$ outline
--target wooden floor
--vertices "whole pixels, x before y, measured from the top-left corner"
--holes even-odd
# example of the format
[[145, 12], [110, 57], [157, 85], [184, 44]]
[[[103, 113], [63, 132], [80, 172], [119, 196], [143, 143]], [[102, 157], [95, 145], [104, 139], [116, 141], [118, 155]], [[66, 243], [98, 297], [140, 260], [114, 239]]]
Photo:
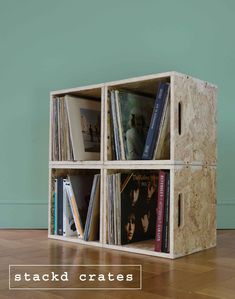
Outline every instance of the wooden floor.
[[[59, 299], [63, 298], [70, 299], [90, 298], [95, 299], [104, 298], [125, 298], [129, 299], [134, 298], [177, 298], [181, 299], [188, 298], [196, 298], [205, 299], [216, 298], [235, 299], [235, 230], [218, 231], [218, 244], [217, 248], [211, 249], [182, 258], [173, 261], [159, 258], [108, 250], [47, 239], [47, 232], [42, 230], [0, 230], [0, 299], [14, 298], [25, 299], [50, 299]], [[9, 264], [63, 264], [142, 264], [143, 270], [143, 290], [119, 291], [67, 291], [60, 290], [52, 291], [42, 291], [8, 290], [8, 268]]]

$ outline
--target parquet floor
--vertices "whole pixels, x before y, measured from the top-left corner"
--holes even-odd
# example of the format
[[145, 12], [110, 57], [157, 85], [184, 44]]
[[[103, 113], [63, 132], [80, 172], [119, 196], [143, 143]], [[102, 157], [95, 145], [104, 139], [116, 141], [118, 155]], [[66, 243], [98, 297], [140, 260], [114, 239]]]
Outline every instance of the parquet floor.
[[[214, 298], [235, 299], [235, 230], [222, 230], [218, 231], [218, 247], [178, 259], [173, 261], [164, 259], [104, 249], [47, 239], [47, 231], [43, 230], [0, 230], [0, 299], [8, 299], [12, 298], [27, 299], [71, 299], [90, 298], [94, 299], [143, 298], [155, 299], [162, 298], [177, 298], [182, 299], [187, 298], [210, 299]], [[117, 290], [113, 291], [65, 291], [61, 290], [51, 291], [42, 291], [8, 290], [8, 268], [9, 264], [64, 264], [142, 264], [143, 270], [143, 289], [136, 291]]]

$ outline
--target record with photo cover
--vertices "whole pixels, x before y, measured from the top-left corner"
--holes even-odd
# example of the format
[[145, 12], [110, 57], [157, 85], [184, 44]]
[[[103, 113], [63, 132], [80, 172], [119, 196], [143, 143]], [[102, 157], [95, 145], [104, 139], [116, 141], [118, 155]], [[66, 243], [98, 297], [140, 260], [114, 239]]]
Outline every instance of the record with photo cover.
[[156, 219], [156, 210], [158, 178], [156, 174], [131, 173], [129, 174], [122, 174], [121, 177], [121, 244], [127, 244], [133, 242], [154, 238], [155, 237]]
[[97, 101], [80, 98], [75, 97], [70, 95], [66, 95], [65, 100], [68, 116], [70, 134], [73, 151], [74, 160], [100, 160], [100, 135], [101, 117], [100, 113], [101, 109], [101, 102]]

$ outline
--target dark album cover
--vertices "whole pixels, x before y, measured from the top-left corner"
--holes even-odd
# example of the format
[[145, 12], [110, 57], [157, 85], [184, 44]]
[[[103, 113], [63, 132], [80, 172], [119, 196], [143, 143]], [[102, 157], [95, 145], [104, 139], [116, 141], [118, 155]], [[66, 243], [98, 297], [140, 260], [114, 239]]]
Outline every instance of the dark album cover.
[[144, 174], [133, 173], [129, 174], [121, 174], [121, 225], [122, 229], [121, 234], [121, 241], [123, 245], [129, 243], [153, 238], [155, 237], [156, 219], [156, 211], [158, 176], [155, 174]]

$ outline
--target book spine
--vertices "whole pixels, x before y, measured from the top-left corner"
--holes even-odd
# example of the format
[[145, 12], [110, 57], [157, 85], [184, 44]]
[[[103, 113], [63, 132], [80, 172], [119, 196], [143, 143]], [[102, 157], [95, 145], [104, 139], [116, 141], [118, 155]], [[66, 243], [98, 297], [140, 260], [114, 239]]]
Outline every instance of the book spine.
[[119, 91], [117, 90], [115, 90], [116, 107], [117, 121], [118, 129], [119, 133], [119, 137], [120, 149], [121, 160], [126, 160], [125, 150], [124, 146], [123, 131], [122, 122], [122, 118], [120, 104]]
[[107, 121], [107, 156], [108, 160], [112, 160], [112, 159], [116, 160], [115, 144], [114, 137], [113, 124], [111, 114], [111, 100], [110, 98], [111, 94], [112, 93], [108, 92], [108, 99], [107, 106], [108, 104]]
[[57, 98], [57, 122], [58, 138], [58, 161], [61, 161], [62, 160], [61, 153], [61, 128], [60, 130], [61, 125], [60, 110], [60, 98]]
[[126, 134], [124, 128], [124, 119], [123, 114], [125, 114], [125, 112], [123, 106], [123, 102], [124, 102], [128, 101], [127, 96], [128, 95], [124, 92], [119, 90], [118, 93], [118, 102], [120, 109], [120, 116], [122, 132], [122, 137], [124, 149], [124, 156], [126, 161], [128, 158], [128, 151], [127, 147]]
[[117, 245], [118, 245], [118, 240], [117, 242], [118, 234], [118, 226], [117, 222], [118, 224], [117, 218], [118, 214], [117, 213], [117, 191], [118, 193], [117, 188], [117, 177], [115, 173], [113, 176], [113, 188], [114, 192], [113, 190], [114, 198], [114, 244]]
[[165, 191], [165, 171], [163, 171], [161, 170], [159, 174], [158, 191], [157, 205], [156, 216], [156, 232], [155, 247], [155, 251], [160, 252], [161, 252], [162, 246], [162, 241], [163, 223], [164, 211]]
[[169, 253], [169, 213], [170, 195], [170, 172], [167, 171], [166, 174], [166, 182], [165, 199], [164, 212], [163, 229], [163, 233], [162, 252]]
[[153, 157], [154, 160], [163, 159], [163, 160], [171, 158], [170, 157], [170, 103], [168, 103], [170, 102], [166, 103], [166, 111], [164, 112], [163, 121], [162, 127], [160, 127], [158, 139], [156, 143], [156, 145]]
[[57, 180], [57, 191], [58, 189], [57, 196], [57, 200], [58, 198], [57, 204], [58, 202], [57, 209], [57, 234], [59, 235], [63, 235], [63, 179], [62, 177], [58, 177]]
[[50, 226], [50, 233], [53, 234], [54, 234], [55, 228], [54, 230], [55, 218], [55, 191], [52, 192], [51, 206], [51, 210], [50, 213], [51, 211]]
[[113, 176], [115, 175], [110, 175], [110, 190], [109, 188], [110, 196], [110, 204], [111, 218], [110, 235], [110, 242], [111, 240], [110, 244], [113, 245], [115, 244], [114, 229], [114, 196], [115, 192], [114, 194], [113, 181]]
[[111, 227], [112, 223], [111, 212], [111, 204], [112, 206], [111, 199], [111, 194], [110, 196], [111, 190], [110, 191], [111, 187], [111, 176], [109, 175], [107, 175], [107, 208], [108, 214], [107, 212], [108, 218], [108, 222], [107, 235], [108, 244], [111, 244]]
[[111, 91], [111, 99], [110, 97], [111, 103], [111, 113], [113, 126], [114, 136], [115, 146], [116, 156], [117, 160], [121, 160], [121, 152], [119, 140], [119, 133], [117, 121], [117, 114], [115, 100], [115, 91]]
[[144, 160], [148, 160], [152, 159], [154, 150], [154, 146], [156, 142], [158, 134], [164, 107], [164, 102], [166, 98], [168, 88], [168, 84], [166, 83], [161, 83], [157, 94], [151, 119], [150, 125], [147, 136], [146, 140], [143, 154], [142, 159]]
[[66, 220], [68, 216], [69, 215], [66, 215], [67, 198], [66, 189], [65, 190], [66, 179], [63, 179], [63, 236], [66, 236], [68, 232], [68, 228], [67, 225]]
[[60, 132], [61, 136], [60, 134], [61, 140], [61, 160], [63, 161], [67, 159], [65, 159], [64, 146], [64, 119], [63, 102], [63, 97], [60, 97], [60, 102], [59, 100], [60, 108]]
[[55, 98], [53, 102], [54, 103], [53, 107], [54, 111], [54, 120], [55, 122], [54, 127], [55, 132], [54, 134], [55, 138], [54, 145], [55, 143], [54, 150], [54, 154], [53, 159], [54, 161], [58, 161], [59, 159], [59, 145], [58, 128], [58, 103], [57, 105], [58, 101], [58, 98]]
[[91, 216], [93, 205], [94, 200], [95, 196], [95, 193], [98, 177], [97, 173], [96, 175], [94, 175], [92, 186], [88, 209], [86, 220], [84, 231], [84, 240], [87, 241], [88, 241], [89, 235], [89, 231], [91, 220]]
[[55, 189], [54, 194], [54, 235], [57, 235], [57, 223], [58, 207], [58, 190], [57, 185], [58, 187], [57, 180], [56, 178], [54, 181], [54, 191]]
[[56, 99], [52, 98], [52, 104], [51, 119], [52, 123], [51, 124], [51, 141], [50, 139], [51, 145], [51, 151], [50, 156], [51, 154], [51, 160], [55, 161], [55, 143], [56, 139], [55, 134], [55, 110], [54, 106], [55, 100]]
[[71, 123], [69, 116], [68, 100], [67, 95], [64, 100], [65, 104], [65, 112], [67, 120], [67, 126], [69, 138], [69, 150], [70, 154], [69, 154], [71, 159], [69, 160], [75, 160], [75, 151], [73, 142], [72, 138]]
[[116, 175], [116, 181], [117, 195], [116, 199], [117, 203], [117, 245], [121, 245], [121, 191], [120, 193], [121, 185], [121, 174], [119, 173], [117, 174]]
[[71, 158], [70, 139], [70, 135], [69, 131], [68, 116], [67, 112], [66, 103], [64, 99], [63, 98], [63, 102], [64, 118], [64, 124], [65, 140], [66, 156], [65, 160], [70, 161], [68, 160], [72, 160]]

